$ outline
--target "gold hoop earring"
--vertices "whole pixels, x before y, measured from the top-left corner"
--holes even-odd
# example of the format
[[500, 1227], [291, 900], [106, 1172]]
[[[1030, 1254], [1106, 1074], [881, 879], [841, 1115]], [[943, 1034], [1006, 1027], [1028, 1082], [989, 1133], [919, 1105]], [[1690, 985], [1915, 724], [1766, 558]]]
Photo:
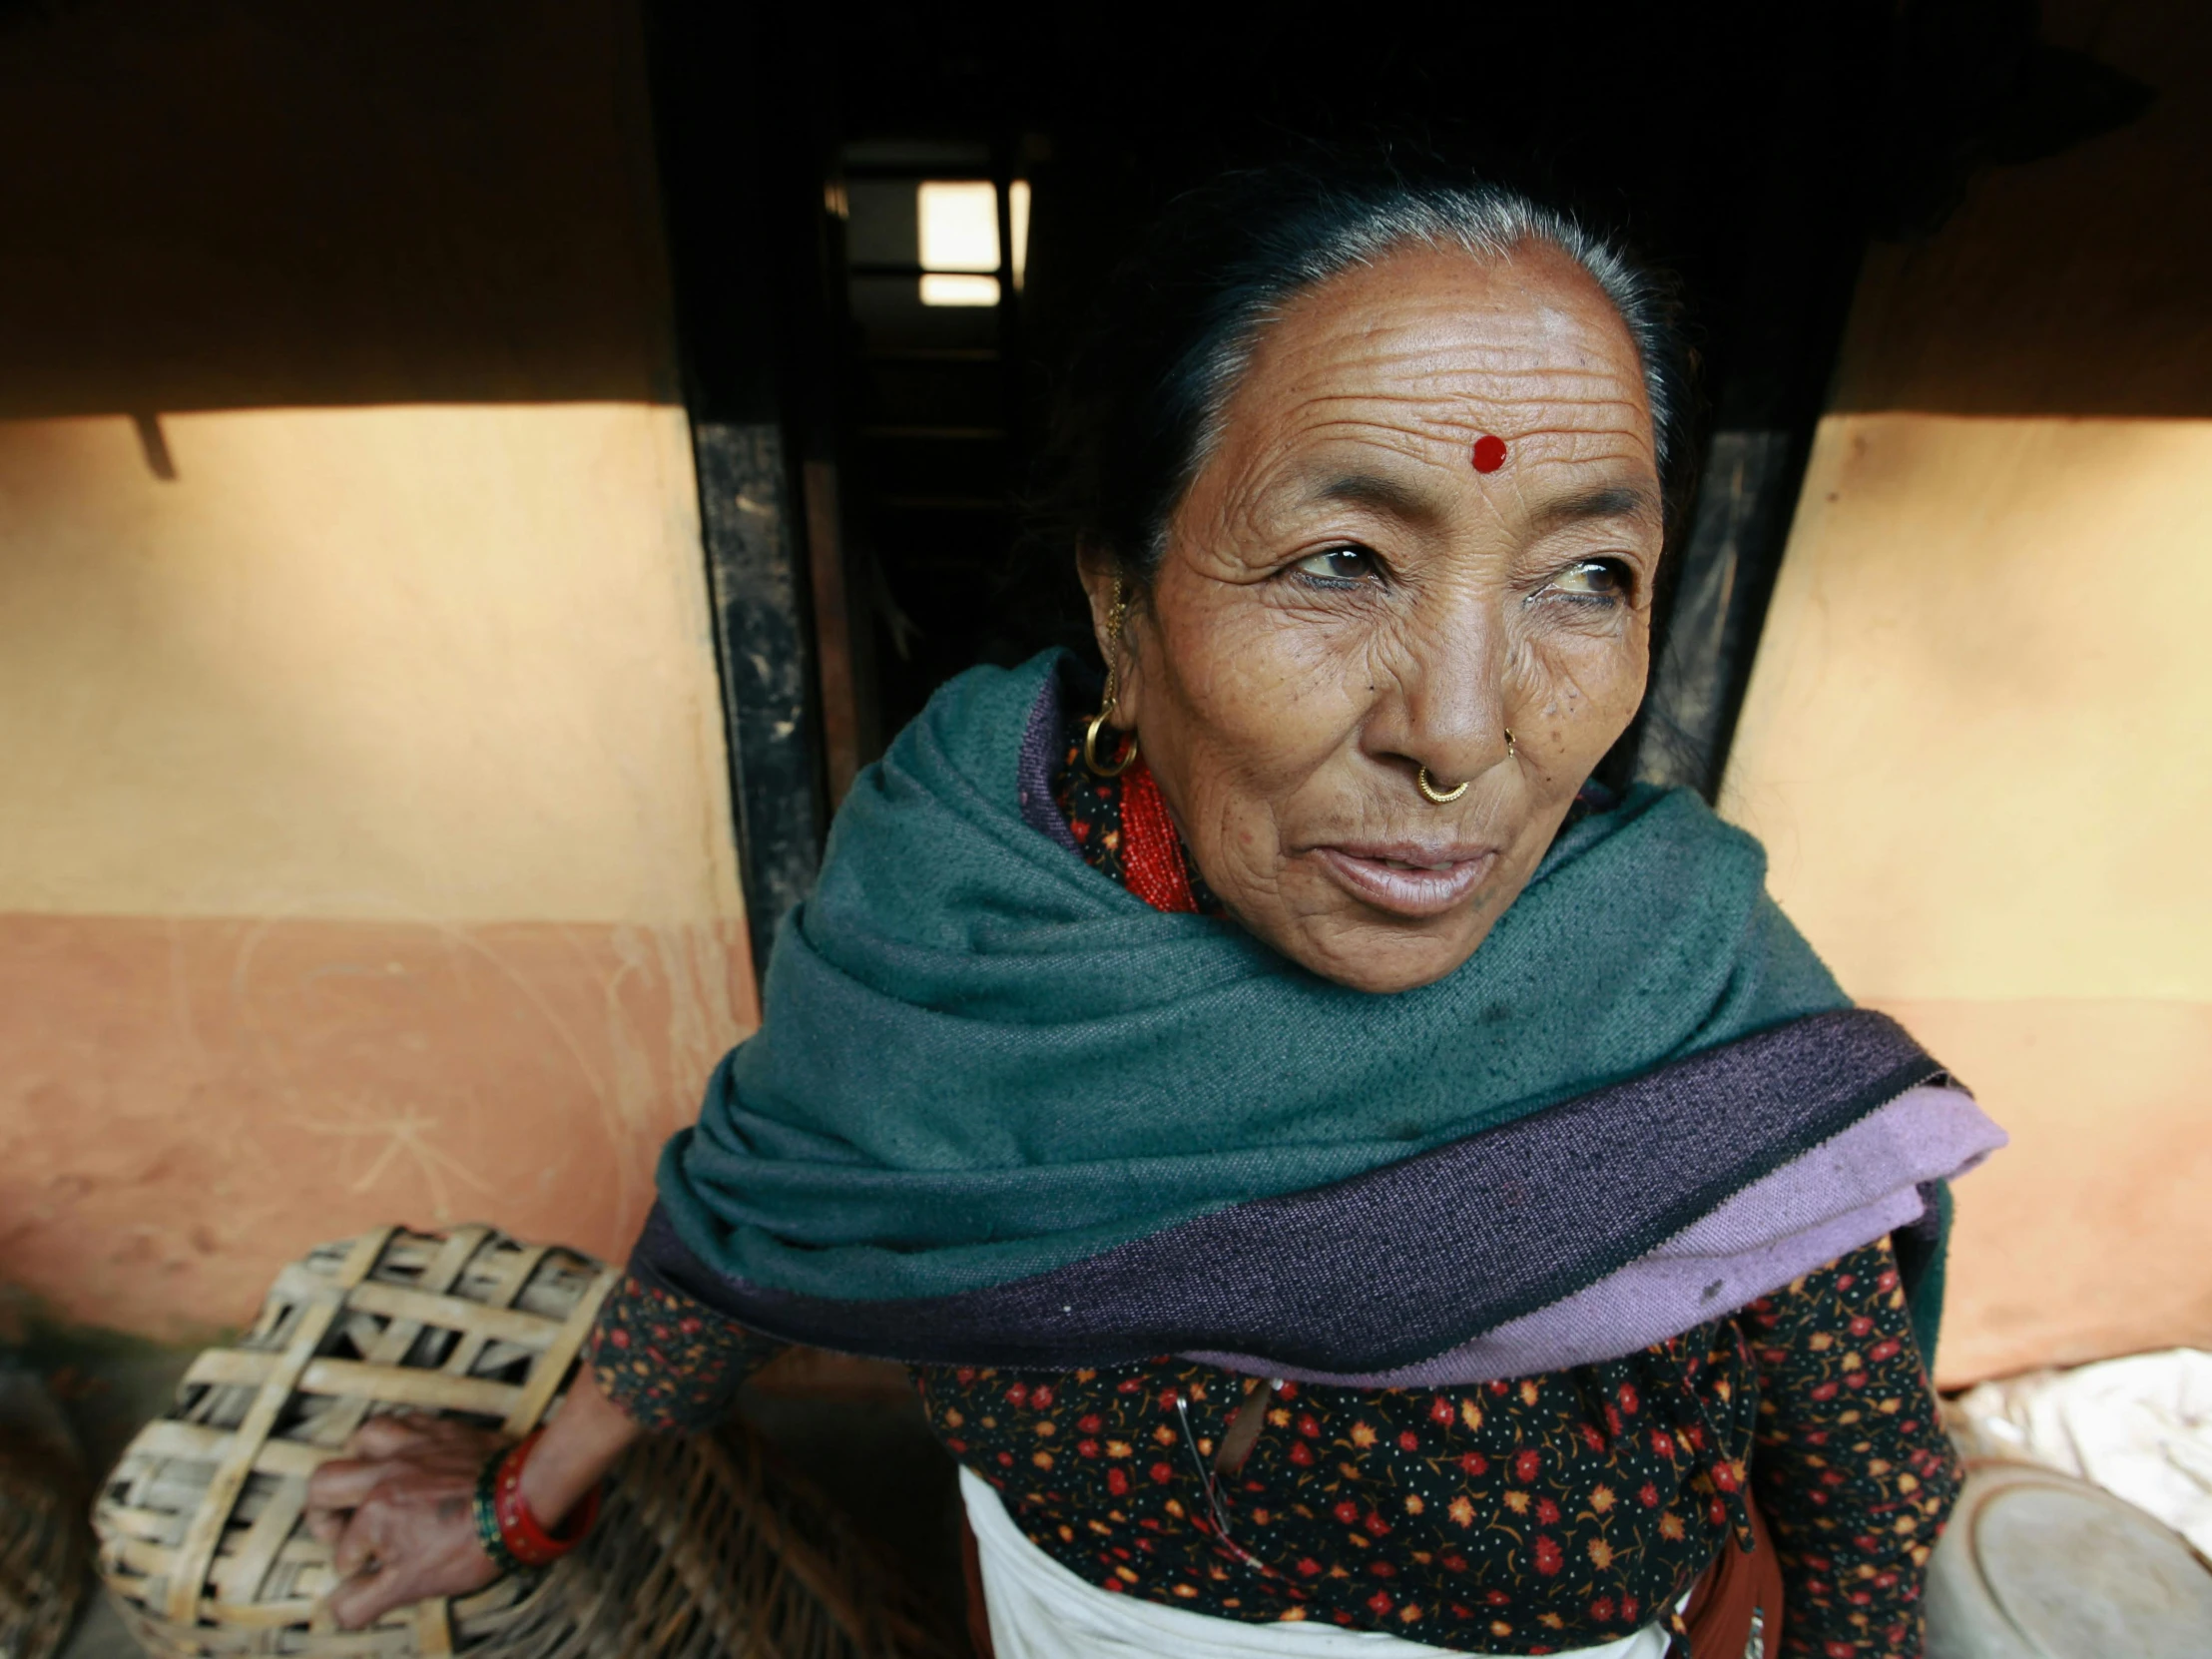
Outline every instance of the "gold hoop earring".
[[1416, 788], [1424, 799], [1434, 805], [1445, 805], [1460, 799], [1466, 792], [1471, 781], [1464, 780], [1450, 791], [1439, 791], [1432, 782], [1426, 768], [1421, 766], [1416, 773]]
[[1116, 709], [1117, 697], [1118, 664], [1112, 659], [1127, 615], [1128, 603], [1123, 593], [1121, 579], [1114, 579], [1108, 625], [1108, 660], [1102, 707], [1087, 725], [1083, 747], [1083, 758], [1087, 768], [1103, 780], [1119, 777], [1138, 757], [1138, 742], [1134, 732], [1125, 734], [1125, 743], [1111, 762], [1102, 762], [1097, 755], [1098, 736]]
[[1505, 728], [1504, 733], [1507, 745], [1507, 754], [1509, 759], [1517, 757], [1517, 749], [1514, 735], [1510, 728]]

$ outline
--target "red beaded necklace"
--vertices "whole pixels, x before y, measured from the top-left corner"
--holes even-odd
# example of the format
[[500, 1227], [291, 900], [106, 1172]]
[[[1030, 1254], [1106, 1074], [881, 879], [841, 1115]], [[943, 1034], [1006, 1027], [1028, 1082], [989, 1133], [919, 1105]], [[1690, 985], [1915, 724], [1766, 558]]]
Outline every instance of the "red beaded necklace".
[[1171, 912], [1197, 912], [1198, 905], [1193, 894], [1182, 845], [1156, 782], [1147, 765], [1138, 758], [1122, 779], [1120, 854], [1126, 885], [1156, 909]]

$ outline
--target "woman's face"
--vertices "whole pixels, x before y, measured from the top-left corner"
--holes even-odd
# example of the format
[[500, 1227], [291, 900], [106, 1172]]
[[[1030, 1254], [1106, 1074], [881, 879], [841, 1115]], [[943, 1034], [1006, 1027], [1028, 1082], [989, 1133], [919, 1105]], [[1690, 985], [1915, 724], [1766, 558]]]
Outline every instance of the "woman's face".
[[[1225, 411], [1218, 444], [1171, 520], [1163, 564], [1113, 646], [1106, 641], [1114, 568], [1088, 556], [1083, 571], [1101, 641], [1121, 670], [1117, 725], [1133, 729], [1202, 874], [1243, 926], [1318, 974], [1371, 992], [1407, 989], [1442, 977], [1466, 960], [1527, 881], [1586, 776], [1630, 721], [1642, 693], [1662, 516], [1652, 425], [1637, 350], [1597, 284], [1561, 254], [1533, 245], [1498, 263], [1418, 249], [1343, 275], [1300, 296], [1265, 332]], [[1421, 768], [1438, 791], [1468, 786], [1455, 801], [1431, 805], [1415, 786]]]

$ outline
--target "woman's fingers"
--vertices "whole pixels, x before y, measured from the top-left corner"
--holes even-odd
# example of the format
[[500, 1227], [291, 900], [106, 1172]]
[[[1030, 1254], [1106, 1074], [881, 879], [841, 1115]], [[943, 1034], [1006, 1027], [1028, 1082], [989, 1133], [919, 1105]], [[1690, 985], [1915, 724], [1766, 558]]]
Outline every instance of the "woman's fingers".
[[350, 1579], [372, 1560], [386, 1557], [387, 1511], [382, 1504], [372, 1502], [354, 1510], [332, 1550], [332, 1564], [335, 1575]]
[[364, 1627], [394, 1608], [422, 1598], [426, 1591], [415, 1586], [418, 1575], [398, 1569], [385, 1569], [351, 1576], [329, 1595], [327, 1606], [339, 1628], [350, 1630]]
[[442, 1437], [438, 1429], [448, 1426], [442, 1419], [388, 1413], [370, 1417], [357, 1428], [347, 1441], [345, 1449], [348, 1456], [369, 1459], [391, 1458], [419, 1448]]
[[324, 1462], [308, 1478], [306, 1500], [309, 1512], [347, 1510], [357, 1507], [380, 1482], [394, 1472], [393, 1466], [386, 1462], [342, 1458]]

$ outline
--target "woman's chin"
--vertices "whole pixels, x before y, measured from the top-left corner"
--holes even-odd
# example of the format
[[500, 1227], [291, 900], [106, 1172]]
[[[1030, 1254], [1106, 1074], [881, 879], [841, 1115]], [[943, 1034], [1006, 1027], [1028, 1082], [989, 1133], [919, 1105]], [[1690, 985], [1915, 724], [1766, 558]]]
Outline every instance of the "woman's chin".
[[1260, 934], [1267, 943], [1312, 972], [1346, 987], [1370, 993], [1386, 994], [1415, 989], [1446, 977], [1468, 960], [1487, 933], [1495, 913], [1487, 904], [1463, 903], [1448, 914], [1417, 919], [1390, 916], [1348, 902], [1327, 912], [1302, 914], [1282, 935]]

